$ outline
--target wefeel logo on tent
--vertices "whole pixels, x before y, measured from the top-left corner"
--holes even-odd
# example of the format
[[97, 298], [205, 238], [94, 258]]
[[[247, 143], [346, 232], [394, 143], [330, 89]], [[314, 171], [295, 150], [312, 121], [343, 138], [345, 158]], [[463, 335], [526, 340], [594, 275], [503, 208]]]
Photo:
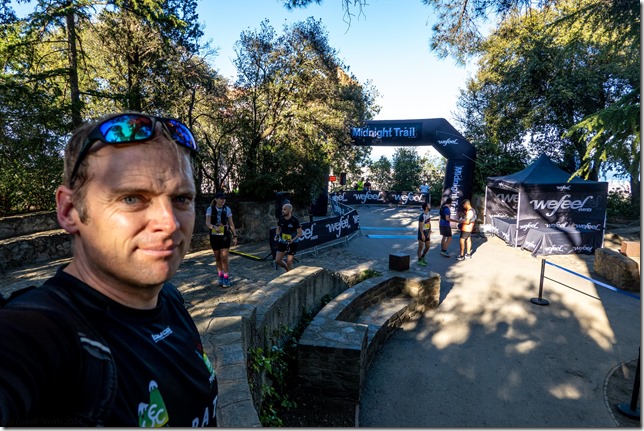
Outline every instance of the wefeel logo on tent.
[[533, 206], [534, 210], [552, 210], [544, 215], [548, 216], [552, 216], [560, 210], [574, 210], [580, 212], [592, 212], [592, 207], [591, 205], [594, 199], [594, 196], [587, 196], [584, 200], [579, 199], [573, 200], [569, 194], [563, 196], [558, 200], [531, 200], [530, 202]]

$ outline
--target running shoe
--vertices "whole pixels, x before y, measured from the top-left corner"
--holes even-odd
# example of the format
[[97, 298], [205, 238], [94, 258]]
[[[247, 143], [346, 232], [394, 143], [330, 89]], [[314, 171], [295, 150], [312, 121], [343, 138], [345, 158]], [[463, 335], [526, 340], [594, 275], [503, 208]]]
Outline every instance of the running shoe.
[[440, 252], [441, 256], [447, 257], [448, 258], [450, 257], [449, 252], [448, 254], [445, 250], [441, 250]]
[[225, 278], [223, 279], [223, 283], [222, 287], [226, 288], [231, 286], [230, 280], [229, 278]]
[[462, 255], [457, 256], [455, 259], [461, 261], [465, 260], [465, 257]]
[[218, 286], [223, 286], [224, 284], [224, 279], [223, 275], [221, 276], [219, 276]]
[[472, 259], [472, 254], [470, 253], [466, 253], [465, 256], [465, 258], [470, 259]]
[[427, 262], [423, 259], [425, 258], [420, 258], [418, 261], [418, 265], [421, 266], [426, 266], [427, 264]]

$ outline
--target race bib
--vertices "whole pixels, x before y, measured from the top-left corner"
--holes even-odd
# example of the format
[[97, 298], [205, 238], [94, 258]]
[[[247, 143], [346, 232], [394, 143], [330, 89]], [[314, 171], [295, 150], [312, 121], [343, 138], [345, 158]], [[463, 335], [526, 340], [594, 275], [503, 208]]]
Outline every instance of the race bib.
[[290, 234], [282, 233], [281, 235], [281, 239], [284, 241], [288, 241], [292, 239], [292, 235]]
[[224, 225], [218, 225], [213, 227], [212, 232], [213, 235], [224, 235], [224, 231], [225, 227]]
[[431, 225], [428, 221], [428, 223], [425, 223], [424, 226], [424, 230], [431, 230]]

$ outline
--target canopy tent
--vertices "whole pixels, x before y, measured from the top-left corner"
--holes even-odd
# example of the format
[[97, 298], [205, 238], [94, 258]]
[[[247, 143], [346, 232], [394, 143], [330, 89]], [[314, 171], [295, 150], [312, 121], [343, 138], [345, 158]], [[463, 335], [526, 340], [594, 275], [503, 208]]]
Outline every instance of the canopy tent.
[[566, 250], [565, 253], [578, 252], [594, 252], [594, 249], [603, 245], [608, 187], [608, 183], [592, 181], [575, 178], [569, 181], [570, 174], [562, 170], [543, 153], [535, 162], [526, 168], [513, 174], [487, 178], [485, 201], [485, 223], [492, 226], [491, 230], [511, 245], [522, 246], [530, 230], [539, 230], [555, 234], [566, 233], [566, 235], [558, 235], [562, 241], [570, 242], [577, 232], [594, 232], [595, 235], [584, 235], [592, 240], [592, 244], [551, 244], [554, 250]]

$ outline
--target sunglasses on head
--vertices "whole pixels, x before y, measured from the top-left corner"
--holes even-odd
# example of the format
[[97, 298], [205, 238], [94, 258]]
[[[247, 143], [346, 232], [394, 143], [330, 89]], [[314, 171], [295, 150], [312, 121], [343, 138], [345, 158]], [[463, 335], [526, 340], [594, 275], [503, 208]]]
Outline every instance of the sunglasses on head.
[[72, 185], [82, 162], [86, 157], [94, 143], [98, 141], [108, 144], [125, 144], [148, 141], [155, 136], [156, 123], [160, 122], [165, 130], [176, 143], [195, 152], [199, 151], [195, 139], [189, 128], [178, 120], [141, 114], [123, 114], [104, 121], [94, 127], [81, 147], [70, 178], [70, 184]]

